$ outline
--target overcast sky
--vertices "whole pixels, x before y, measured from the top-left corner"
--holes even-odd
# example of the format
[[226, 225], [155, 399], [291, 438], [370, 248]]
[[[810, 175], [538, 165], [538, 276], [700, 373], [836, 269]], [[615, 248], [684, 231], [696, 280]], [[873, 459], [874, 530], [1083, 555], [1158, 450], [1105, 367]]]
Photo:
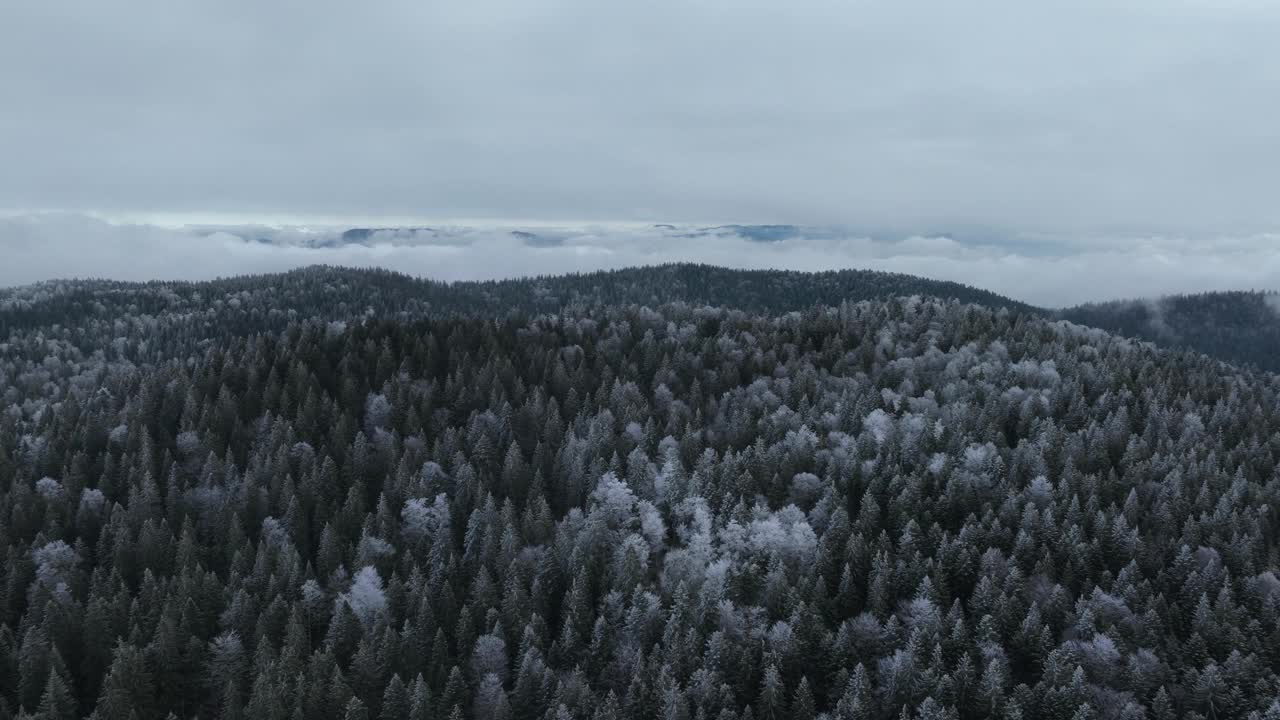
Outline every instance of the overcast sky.
[[637, 3], [606, 0], [148, 1], [5, 2], [0, 10], [0, 208], [86, 210], [146, 217], [217, 213], [258, 217], [361, 216], [878, 224], [926, 233], [973, 226], [1031, 231], [1254, 232], [1280, 228], [1280, 50], [1280, 3], [1273, 0], [881, 0], [646, 0]]

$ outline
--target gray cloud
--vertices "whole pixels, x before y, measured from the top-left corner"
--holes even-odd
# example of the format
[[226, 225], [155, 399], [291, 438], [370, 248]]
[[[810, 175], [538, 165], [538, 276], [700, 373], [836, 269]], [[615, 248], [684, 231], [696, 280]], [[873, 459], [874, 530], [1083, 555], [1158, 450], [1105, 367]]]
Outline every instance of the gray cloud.
[[643, 224], [442, 226], [416, 232], [374, 232], [341, 244], [343, 228], [241, 227], [168, 228], [145, 225], [114, 224], [82, 216], [54, 214], [0, 218], [0, 245], [6, 249], [0, 268], [0, 287], [54, 278], [99, 277], [118, 279], [203, 279], [244, 273], [280, 271], [316, 263], [384, 267], [419, 276], [448, 280], [486, 279], [627, 267], [677, 261], [706, 263], [741, 268], [781, 268], [812, 271], [840, 268], [879, 269], [963, 282], [1044, 306], [1195, 291], [1280, 287], [1280, 235], [1215, 237], [1208, 241], [1178, 237], [1108, 236], [1075, 241], [1067, 252], [1018, 252], [1016, 241], [998, 245], [961, 242], [947, 237], [906, 237], [888, 241], [829, 230], [799, 230], [782, 240], [762, 242], [725, 229], [709, 231], [689, 226], [656, 227]]
[[84, 0], [8, 3], [0, 12], [0, 207], [144, 213], [211, 212], [276, 214], [742, 222], [871, 223], [913, 232], [948, 232], [961, 224], [1056, 232], [1260, 232], [1280, 225], [1273, 191], [1280, 179], [1276, 38], [1280, 33], [1280, 4], [1258, 0], [979, 0], [965, 3], [846, 1], [666, 0], [621, 4], [590, 0], [348, 3], [331, 0], [100, 3]]

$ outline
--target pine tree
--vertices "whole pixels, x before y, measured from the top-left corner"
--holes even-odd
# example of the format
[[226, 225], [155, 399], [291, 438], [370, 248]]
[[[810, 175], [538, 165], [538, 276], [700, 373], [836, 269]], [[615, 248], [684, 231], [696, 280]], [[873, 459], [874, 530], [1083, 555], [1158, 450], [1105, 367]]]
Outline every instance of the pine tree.
[[133, 715], [140, 717], [149, 717], [154, 694], [151, 675], [146, 666], [142, 653], [134, 646], [122, 642], [116, 647], [110, 668], [103, 683], [97, 706], [97, 711], [101, 720], [127, 720]]
[[30, 708], [36, 707], [46, 686], [50, 668], [50, 658], [51, 654], [48, 639], [40, 628], [33, 628], [25, 634], [19, 656], [18, 668], [19, 672], [18, 705]]
[[249, 701], [245, 708], [245, 714], [247, 718], [266, 720], [284, 720], [286, 714], [284, 704], [275, 683], [266, 671], [258, 674], [254, 681]]
[[796, 720], [812, 720], [816, 715], [816, 711], [814, 699], [810, 690], [807, 677], [802, 677], [798, 685], [791, 704], [790, 716]]
[[42, 720], [75, 720], [79, 715], [76, 702], [71, 691], [58, 672], [50, 672], [46, 686], [38, 707], [38, 714]]
[[468, 704], [466, 684], [460, 669], [455, 665], [451, 670], [446, 684], [441, 694], [440, 707], [442, 711]]
[[410, 717], [411, 703], [409, 692], [398, 674], [394, 674], [388, 683], [383, 694], [380, 715], [380, 720], [403, 720]]
[[762, 681], [756, 706], [757, 716], [763, 720], [778, 720], [786, 717], [785, 687], [776, 666], [770, 665], [765, 671]]
[[1081, 703], [1072, 715], [1072, 720], [1094, 720], [1097, 716], [1091, 705], [1087, 703]]
[[1172, 720], [1178, 716], [1167, 691], [1162, 685], [1157, 691], [1151, 702], [1151, 709], [1153, 720]]
[[328, 697], [328, 702], [326, 707], [340, 717], [347, 707], [352, 698], [356, 697], [335, 663], [332, 673], [325, 689]]
[[[383, 678], [384, 670], [384, 661], [378, 649], [378, 641], [373, 634], [369, 633], [362, 638], [355, 653], [351, 659], [349, 674], [352, 689], [357, 697], [380, 700], [387, 683]], [[366, 702], [367, 707], [375, 704], [372, 702]]]
[[222, 693], [218, 716], [219, 720], [245, 720], [243, 704], [241, 697], [241, 692], [234, 681], [228, 681]]
[[368, 711], [364, 703], [357, 697], [352, 697], [345, 707], [344, 720], [368, 720]]
[[13, 632], [8, 624], [0, 625], [0, 700], [13, 697], [19, 692], [20, 674], [20, 662], [18, 658], [18, 650], [15, 646], [15, 640]]
[[412, 689], [412, 695], [409, 716], [410, 720], [430, 720], [435, 717], [434, 704], [429, 688], [423, 676], [419, 675], [415, 680]]

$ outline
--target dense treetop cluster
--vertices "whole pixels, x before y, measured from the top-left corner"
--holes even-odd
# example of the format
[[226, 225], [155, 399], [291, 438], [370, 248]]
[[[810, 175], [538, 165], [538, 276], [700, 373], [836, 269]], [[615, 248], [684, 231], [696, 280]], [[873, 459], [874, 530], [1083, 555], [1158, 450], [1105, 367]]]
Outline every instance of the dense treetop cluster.
[[321, 270], [200, 285], [77, 283], [24, 288], [0, 297], [0, 545], [7, 554], [0, 583], [0, 717], [131, 718], [627, 720], [1045, 718], [1280, 718], [1279, 378], [1192, 354], [1173, 353], [1028, 311], [909, 296], [810, 305], [798, 313], [708, 306], [656, 292], [657, 302], [636, 300], [597, 277], [598, 291], [567, 297], [573, 279], [531, 281], [555, 302], [492, 300], [502, 313], [439, 307], [435, 286], [388, 273]]

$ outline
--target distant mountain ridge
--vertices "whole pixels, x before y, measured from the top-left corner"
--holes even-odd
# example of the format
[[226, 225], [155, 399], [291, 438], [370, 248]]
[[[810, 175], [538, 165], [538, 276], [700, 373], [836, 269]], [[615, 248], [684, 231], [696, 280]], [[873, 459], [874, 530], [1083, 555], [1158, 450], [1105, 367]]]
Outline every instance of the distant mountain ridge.
[[240, 276], [202, 282], [124, 282], [100, 280], [51, 281], [0, 291], [0, 336], [14, 328], [81, 324], [131, 306], [143, 314], [189, 313], [207, 309], [211, 302], [242, 299], [246, 306], [258, 306], [248, 300], [262, 292], [271, 295], [271, 305], [282, 310], [279, 317], [244, 318], [246, 333], [281, 328], [289, 315], [344, 320], [364, 315], [408, 317], [558, 312], [570, 306], [695, 304], [729, 307], [753, 313], [778, 314], [812, 307], [898, 296], [929, 296], [1071, 322], [1177, 349], [1193, 350], [1231, 363], [1280, 372], [1280, 296], [1270, 292], [1222, 292], [1089, 304], [1057, 310], [1037, 307], [987, 290], [953, 282], [869, 270], [837, 270], [814, 273], [778, 270], [738, 270], [700, 264], [668, 264], [615, 270], [490, 281], [440, 282], [385, 270], [316, 266], [278, 274]]
[[435, 229], [428, 227], [408, 227], [368, 228], [358, 227], [345, 230], [340, 237], [343, 243], [364, 243], [378, 233], [410, 234], [425, 233], [432, 233]]
[[821, 305], [894, 296], [924, 295], [1016, 311], [1037, 311], [1032, 306], [992, 292], [959, 283], [869, 270], [840, 270], [815, 273], [775, 270], [736, 270], [700, 264], [668, 264], [624, 269], [489, 281], [444, 282], [410, 276], [388, 270], [317, 266], [276, 274], [239, 276], [209, 281], [155, 281], [142, 283], [104, 280], [59, 280], [0, 291], [0, 309], [8, 309], [8, 315], [53, 312], [57, 306], [68, 312], [84, 302], [138, 302], [143, 294], [155, 296], [143, 305], [159, 310], [164, 303], [200, 295], [232, 295], [243, 292], [268, 291], [289, 294], [303, 307], [293, 306], [300, 312], [314, 304], [303, 296], [323, 297], [325, 285], [343, 284], [353, 295], [350, 302], [410, 306], [421, 303], [421, 311], [464, 314], [550, 311], [566, 305], [621, 304], [657, 305], [678, 302], [729, 307], [752, 312], [781, 313]]

